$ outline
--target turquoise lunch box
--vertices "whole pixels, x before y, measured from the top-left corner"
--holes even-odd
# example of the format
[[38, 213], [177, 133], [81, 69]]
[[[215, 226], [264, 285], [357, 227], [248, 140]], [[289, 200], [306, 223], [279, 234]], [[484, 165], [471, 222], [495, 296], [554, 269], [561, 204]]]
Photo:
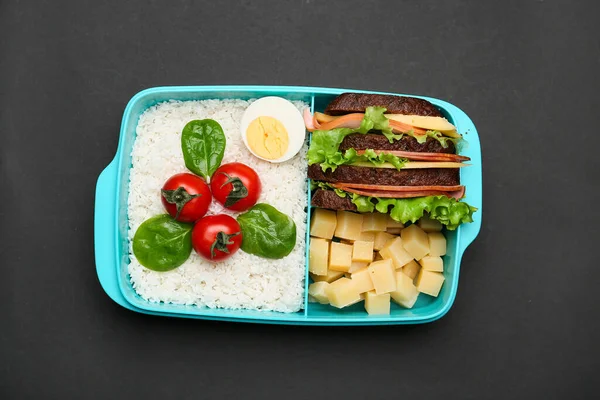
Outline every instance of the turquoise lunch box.
[[[205, 307], [148, 302], [139, 296], [132, 287], [127, 271], [129, 260], [127, 237], [128, 222], [127, 207], [128, 185], [131, 162], [131, 153], [136, 134], [136, 125], [141, 114], [152, 105], [168, 100], [249, 99], [270, 96], [279, 96], [291, 100], [301, 100], [309, 103], [312, 111], [323, 111], [327, 104], [338, 95], [345, 92], [380, 93], [345, 89], [285, 86], [179, 86], [151, 88], [141, 91], [130, 100], [124, 111], [117, 151], [115, 157], [99, 176], [96, 189], [94, 228], [95, 253], [97, 274], [103, 288], [110, 298], [120, 305], [132, 311], [155, 315], [227, 321], [299, 325], [383, 325], [424, 323], [436, 320], [445, 315], [451, 307], [457, 294], [461, 259], [468, 245], [476, 238], [481, 226], [482, 212], [482, 172], [480, 142], [476, 129], [469, 117], [456, 106], [434, 98], [422, 97], [437, 106], [447, 119], [456, 126], [458, 131], [464, 134], [468, 144], [461, 153], [471, 158], [471, 167], [461, 169], [461, 181], [467, 188], [467, 201], [479, 210], [473, 214], [474, 222], [461, 225], [457, 230], [445, 232], [447, 240], [447, 253], [444, 257], [444, 273], [446, 280], [437, 299], [423, 294], [412, 309], [404, 309], [392, 303], [390, 316], [369, 316], [361, 303], [342, 309], [316, 303], [309, 303], [307, 289], [310, 282], [307, 266], [305, 284], [305, 308], [297, 313], [285, 313], [244, 310], [213, 309]], [[309, 206], [307, 222], [311, 218]], [[310, 205], [310, 191], [307, 195]]]

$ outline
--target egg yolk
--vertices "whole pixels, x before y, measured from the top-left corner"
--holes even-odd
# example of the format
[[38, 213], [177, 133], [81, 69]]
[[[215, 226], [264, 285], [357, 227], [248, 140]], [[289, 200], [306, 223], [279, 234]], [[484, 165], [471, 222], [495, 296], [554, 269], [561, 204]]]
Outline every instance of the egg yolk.
[[271, 160], [277, 159], [283, 156], [287, 150], [289, 145], [289, 138], [288, 133], [283, 124], [278, 120], [272, 117], [266, 116], [262, 116], [253, 120], [248, 127], [246, 133], [248, 144], [254, 153], [266, 159]]

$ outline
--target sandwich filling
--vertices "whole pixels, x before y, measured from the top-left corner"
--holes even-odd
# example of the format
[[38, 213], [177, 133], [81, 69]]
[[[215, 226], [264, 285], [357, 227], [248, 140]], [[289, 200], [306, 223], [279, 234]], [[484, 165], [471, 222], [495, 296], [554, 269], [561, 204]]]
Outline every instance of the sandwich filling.
[[414, 222], [426, 214], [431, 218], [439, 221], [449, 229], [455, 229], [460, 223], [472, 221], [472, 214], [477, 209], [460, 200], [465, 196], [465, 187], [460, 184], [459, 168], [468, 166], [469, 157], [456, 154], [464, 140], [451, 123], [443, 118], [439, 110], [426, 100], [394, 96], [359, 94], [352, 93], [339, 96], [325, 109], [326, 113], [304, 114], [306, 128], [313, 133], [307, 156], [309, 166], [308, 173], [313, 188], [312, 205], [317, 207], [352, 211], [389, 213], [392, 218], [403, 223]]

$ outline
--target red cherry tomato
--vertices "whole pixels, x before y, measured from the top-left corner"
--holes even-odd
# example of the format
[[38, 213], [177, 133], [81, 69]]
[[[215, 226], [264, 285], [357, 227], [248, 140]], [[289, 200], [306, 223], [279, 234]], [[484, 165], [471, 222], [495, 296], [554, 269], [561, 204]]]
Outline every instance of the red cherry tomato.
[[192, 245], [195, 251], [203, 258], [213, 262], [225, 260], [235, 253], [240, 247], [242, 240], [242, 235], [240, 226], [236, 220], [229, 215], [219, 214], [220, 215], [207, 216], [197, 221], [192, 231]]
[[205, 215], [212, 200], [212, 196], [208, 184], [201, 178], [195, 175], [188, 173], [180, 173], [173, 176], [166, 181], [161, 190], [161, 199], [165, 209], [173, 218], [181, 222], [189, 223], [193, 223]]
[[262, 187], [261, 182], [256, 172], [248, 166], [241, 163], [235, 162], [222, 165], [215, 172], [212, 176], [210, 185], [214, 198], [222, 205], [226, 208], [236, 211], [244, 211], [256, 204], [260, 195]]

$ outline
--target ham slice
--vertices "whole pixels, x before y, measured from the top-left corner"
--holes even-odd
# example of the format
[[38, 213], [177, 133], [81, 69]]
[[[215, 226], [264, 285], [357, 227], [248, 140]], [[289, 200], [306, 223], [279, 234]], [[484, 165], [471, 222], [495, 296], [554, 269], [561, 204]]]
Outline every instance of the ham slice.
[[[390, 198], [409, 198], [444, 195], [451, 198], [458, 200], [465, 196], [465, 187], [461, 185], [457, 186], [406, 186], [402, 187], [398, 186], [387, 186], [338, 183], [330, 185], [335, 188], [343, 190], [347, 192], [369, 197]], [[368, 185], [368, 188], [363, 187]]]
[[[446, 153], [425, 153], [415, 152], [401, 151], [387, 150], [383, 151], [379, 150], [373, 150], [378, 154], [384, 153], [393, 155], [411, 160], [430, 161], [448, 161], [455, 162], [468, 161], [471, 159], [469, 157]], [[364, 154], [365, 150], [360, 150], [356, 153], [360, 155]]]
[[[307, 108], [304, 113], [304, 119], [307, 130], [311, 132], [315, 130], [329, 130], [339, 128], [348, 128], [355, 129], [359, 127], [364, 117], [364, 113], [355, 113], [338, 116], [330, 116], [320, 113], [316, 113], [313, 117]], [[416, 135], [426, 135], [426, 130], [409, 125], [399, 121], [389, 120], [389, 124], [394, 133], [406, 133], [411, 131]]]

